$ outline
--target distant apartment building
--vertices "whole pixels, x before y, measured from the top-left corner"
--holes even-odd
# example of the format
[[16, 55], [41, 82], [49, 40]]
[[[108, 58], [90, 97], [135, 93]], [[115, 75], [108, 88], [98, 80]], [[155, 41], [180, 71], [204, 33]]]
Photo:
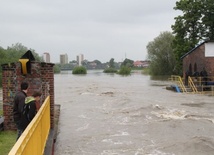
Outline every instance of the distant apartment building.
[[79, 66], [83, 65], [82, 64], [82, 60], [83, 62], [84, 58], [83, 54], [79, 54], [77, 57], [77, 61]]
[[46, 52], [44, 54], [43, 52], [43, 57], [42, 57], [44, 62], [49, 63], [50, 63], [50, 54]]
[[68, 55], [66, 54], [61, 54], [60, 57], [60, 64], [68, 64]]

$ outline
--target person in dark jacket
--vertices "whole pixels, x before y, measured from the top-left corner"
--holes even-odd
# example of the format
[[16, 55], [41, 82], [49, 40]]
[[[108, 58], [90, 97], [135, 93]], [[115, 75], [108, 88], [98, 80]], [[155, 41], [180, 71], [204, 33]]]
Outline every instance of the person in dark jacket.
[[21, 121], [21, 126], [23, 131], [24, 131], [33, 119], [35, 116], [37, 112], [37, 108], [36, 104], [40, 99], [41, 93], [37, 91], [36, 91], [32, 94], [33, 95], [25, 98], [25, 103], [22, 114]]
[[27, 96], [28, 87], [28, 83], [26, 82], [22, 82], [21, 85], [21, 91], [18, 91], [15, 96], [14, 99], [13, 110], [13, 114], [14, 122], [16, 123], [17, 129], [17, 141], [18, 139], [22, 133], [23, 131], [21, 127], [21, 115], [23, 107], [25, 103], [25, 99]]

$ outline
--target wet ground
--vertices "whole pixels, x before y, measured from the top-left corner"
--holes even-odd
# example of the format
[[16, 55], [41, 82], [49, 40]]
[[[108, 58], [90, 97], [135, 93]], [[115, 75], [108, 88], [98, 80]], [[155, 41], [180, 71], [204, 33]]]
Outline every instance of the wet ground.
[[166, 81], [150, 80], [150, 76], [146, 76], [139, 73], [135, 73], [127, 77], [112, 74], [104, 74], [98, 71], [94, 71], [82, 76], [74, 75], [67, 73], [55, 75], [55, 103], [61, 105], [58, 134], [55, 146], [55, 155], [214, 155], [214, 97], [201, 95], [177, 93], [172, 91], [166, 90], [166, 86], [170, 84]]

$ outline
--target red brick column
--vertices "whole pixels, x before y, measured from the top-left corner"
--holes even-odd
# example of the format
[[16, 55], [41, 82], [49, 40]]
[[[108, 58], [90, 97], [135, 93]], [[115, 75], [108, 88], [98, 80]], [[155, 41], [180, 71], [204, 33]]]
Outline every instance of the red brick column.
[[32, 95], [32, 94], [34, 90], [38, 90], [42, 92], [41, 101], [40, 99], [40, 104], [42, 104], [48, 95], [50, 95], [51, 103], [51, 128], [54, 128], [54, 73], [53, 68], [54, 64], [50, 63], [31, 62], [31, 74], [23, 75], [21, 72], [21, 65], [18, 61], [17, 63], [6, 64], [2, 65], [2, 77], [3, 99], [3, 105], [4, 125], [4, 129], [7, 130], [15, 130], [16, 128], [13, 118], [12, 112], [13, 110], [13, 101], [15, 94], [19, 89], [20, 91], [20, 84], [24, 81], [28, 82], [29, 84], [29, 90], [27, 96]]
[[54, 70], [53, 68], [54, 64], [50, 63], [41, 63], [41, 74], [43, 85], [43, 93], [48, 95], [45, 96], [51, 95], [50, 96], [50, 106], [51, 112], [50, 110], [51, 118], [51, 128], [54, 128]]
[[4, 129], [6, 130], [11, 129], [15, 129], [16, 127], [14, 123], [13, 122], [13, 118], [12, 114], [13, 108], [13, 101], [14, 95], [17, 89], [18, 89], [17, 80], [18, 79], [16, 75], [16, 64], [14, 63], [10, 64], [8, 64], [2, 65], [2, 71], [3, 69], [2, 76], [2, 86], [3, 102], [3, 106], [4, 124]]

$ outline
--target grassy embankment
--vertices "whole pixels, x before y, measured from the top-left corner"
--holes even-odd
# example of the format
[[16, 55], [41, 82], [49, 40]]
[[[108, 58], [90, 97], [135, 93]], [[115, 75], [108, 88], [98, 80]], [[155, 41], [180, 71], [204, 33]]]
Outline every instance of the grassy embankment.
[[3, 155], [8, 155], [8, 154], [15, 143], [16, 141], [16, 131], [0, 131], [0, 154]]
[[[15, 143], [16, 141], [17, 132], [15, 131], [0, 131], [0, 155], [8, 155], [9, 152]], [[0, 116], [4, 115], [3, 114], [3, 112], [1, 109], [0, 111]]]

